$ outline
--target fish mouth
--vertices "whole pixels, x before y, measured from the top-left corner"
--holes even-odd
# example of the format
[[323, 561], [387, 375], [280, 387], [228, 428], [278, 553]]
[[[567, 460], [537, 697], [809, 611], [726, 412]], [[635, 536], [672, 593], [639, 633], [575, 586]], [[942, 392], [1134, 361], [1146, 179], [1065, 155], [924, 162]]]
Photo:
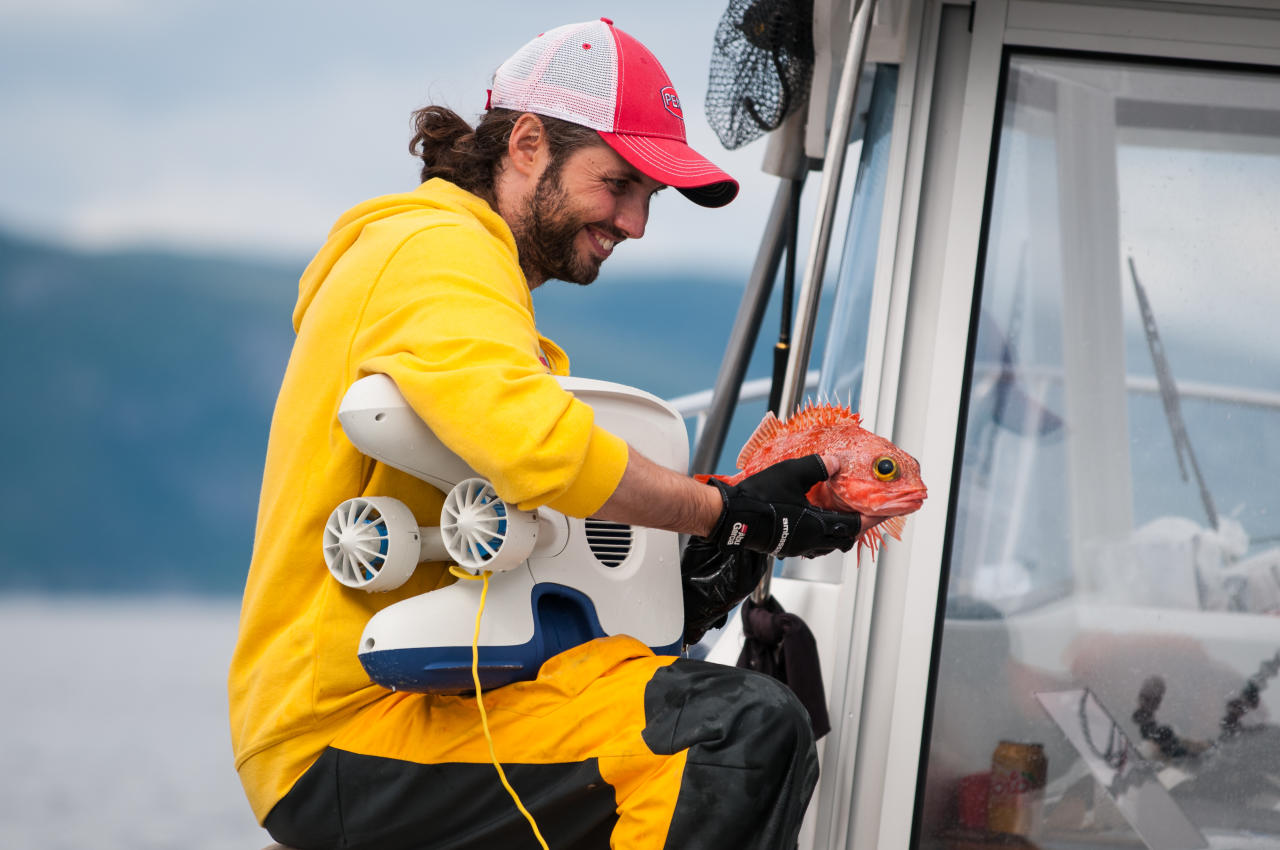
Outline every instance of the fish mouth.
[[927, 488], [919, 487], [894, 493], [883, 501], [875, 504], [863, 503], [861, 508], [850, 500], [842, 497], [836, 488], [828, 486], [828, 492], [830, 496], [833, 509], [856, 513], [866, 517], [885, 518], [912, 513], [920, 509], [927, 496]]
[[891, 516], [912, 513], [920, 509], [927, 496], [927, 489], [922, 487], [897, 494], [876, 506], [876, 516]]

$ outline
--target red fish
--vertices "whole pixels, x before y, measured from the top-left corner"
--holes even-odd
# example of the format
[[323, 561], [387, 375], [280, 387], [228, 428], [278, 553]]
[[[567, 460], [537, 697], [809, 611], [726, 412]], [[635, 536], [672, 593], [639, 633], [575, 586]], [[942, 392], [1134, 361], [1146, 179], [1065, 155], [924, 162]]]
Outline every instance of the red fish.
[[860, 427], [860, 416], [844, 406], [809, 403], [783, 423], [769, 411], [738, 455], [736, 465], [741, 472], [733, 477], [713, 476], [732, 485], [776, 462], [811, 454], [834, 455], [840, 460], [840, 471], [833, 477], [812, 487], [807, 494], [808, 501], [815, 506], [862, 515], [862, 530], [858, 540], [859, 553], [864, 545], [874, 557], [886, 533], [899, 540], [905, 516], [919, 509], [927, 495], [917, 461], [888, 440]]

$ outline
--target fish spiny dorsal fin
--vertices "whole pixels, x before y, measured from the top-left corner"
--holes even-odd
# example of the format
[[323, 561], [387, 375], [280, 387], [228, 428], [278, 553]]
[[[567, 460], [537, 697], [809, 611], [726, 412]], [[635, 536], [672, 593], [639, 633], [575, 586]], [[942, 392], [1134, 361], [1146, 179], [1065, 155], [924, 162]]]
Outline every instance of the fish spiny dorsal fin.
[[846, 407], [827, 404], [816, 406], [810, 403], [799, 409], [782, 426], [784, 433], [817, 426], [827, 426], [841, 424], [852, 424], [860, 427], [860, 415]]
[[780, 434], [785, 432], [783, 424], [777, 418], [772, 411], [767, 411], [761, 422], [745, 444], [738, 457], [736, 463], [738, 469], [745, 469], [750, 460], [762, 446], [770, 442]]

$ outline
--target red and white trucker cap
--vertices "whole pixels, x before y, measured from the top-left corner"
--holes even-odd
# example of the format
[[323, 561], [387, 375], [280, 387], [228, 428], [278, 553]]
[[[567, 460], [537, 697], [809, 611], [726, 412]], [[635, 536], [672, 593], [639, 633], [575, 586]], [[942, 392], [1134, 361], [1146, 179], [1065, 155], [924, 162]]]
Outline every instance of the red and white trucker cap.
[[644, 175], [676, 188], [697, 204], [715, 208], [731, 202], [738, 192], [738, 182], [687, 145], [681, 103], [667, 75], [653, 54], [633, 37], [614, 27], [611, 20], [601, 20], [566, 25], [548, 31], [529, 42], [495, 71], [488, 106], [546, 115], [592, 128], [621, 156]]

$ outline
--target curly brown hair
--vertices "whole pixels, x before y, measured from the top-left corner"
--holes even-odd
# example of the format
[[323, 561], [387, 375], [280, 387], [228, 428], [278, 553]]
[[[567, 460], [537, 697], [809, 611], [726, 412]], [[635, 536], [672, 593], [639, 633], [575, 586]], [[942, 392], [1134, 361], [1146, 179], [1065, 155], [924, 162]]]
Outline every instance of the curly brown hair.
[[[494, 185], [502, 158], [506, 154], [510, 134], [522, 111], [498, 108], [487, 111], [474, 129], [456, 113], [445, 107], [433, 105], [412, 112], [413, 136], [409, 144], [410, 152], [422, 160], [421, 178], [423, 182], [434, 177], [443, 178], [495, 204]], [[595, 131], [584, 126], [548, 116], [538, 115], [546, 131], [551, 157], [549, 168], [556, 169], [572, 151], [587, 146], [605, 143]]]

